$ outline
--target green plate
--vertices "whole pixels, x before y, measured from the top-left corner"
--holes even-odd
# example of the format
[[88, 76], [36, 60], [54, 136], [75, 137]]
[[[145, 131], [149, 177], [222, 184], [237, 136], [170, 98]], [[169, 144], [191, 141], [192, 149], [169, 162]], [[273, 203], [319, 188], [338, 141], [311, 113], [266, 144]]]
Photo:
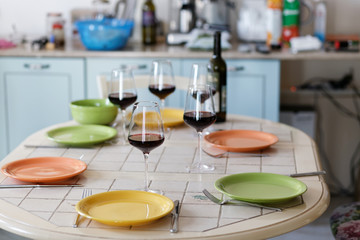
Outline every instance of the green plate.
[[307, 186], [302, 182], [296, 179], [287, 176], [269, 173], [244, 173], [231, 175], [218, 179], [215, 183], [215, 188], [219, 191], [225, 194], [231, 198], [249, 202], [260, 203], [276, 203], [286, 201], [296, 197], [302, 194], [307, 190]]
[[83, 146], [92, 145], [96, 144], [101, 143], [114, 137], [117, 135], [117, 131], [113, 128], [107, 126], [97, 125], [81, 125], [77, 126], [73, 126], [63, 127], [51, 130], [47, 132], [48, 138], [58, 143], [73, 146]]

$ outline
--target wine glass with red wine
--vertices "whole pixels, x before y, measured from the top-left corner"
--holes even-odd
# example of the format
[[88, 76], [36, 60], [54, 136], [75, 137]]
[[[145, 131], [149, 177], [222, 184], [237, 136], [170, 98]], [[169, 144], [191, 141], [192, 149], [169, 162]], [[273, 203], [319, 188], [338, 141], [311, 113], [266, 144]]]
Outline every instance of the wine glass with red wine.
[[[192, 70], [189, 85], [198, 84], [208, 84], [212, 93], [214, 101], [215, 112], [217, 112], [217, 108], [219, 105], [217, 100], [219, 99], [215, 97], [217, 93], [216, 88], [216, 83], [214, 80], [213, 76], [213, 72], [210, 67], [209, 63], [195, 63], [193, 64], [192, 65]], [[214, 131], [213, 126], [212, 124], [206, 131], [205, 134], [209, 134], [209, 133]]]
[[170, 61], [168, 60], [155, 60], [152, 64], [152, 69], [150, 78], [149, 87], [150, 92], [160, 98], [161, 104], [161, 110], [164, 110], [166, 97], [167, 97], [174, 92], [176, 88], [173, 71], [172, 65]]
[[216, 114], [214, 109], [214, 105], [212, 91], [208, 84], [194, 84], [189, 86], [187, 93], [185, 106], [183, 118], [185, 123], [190, 126], [194, 128], [198, 134], [198, 156], [192, 165], [187, 167], [188, 171], [193, 172], [200, 172], [211, 171], [216, 168], [212, 165], [202, 163], [202, 152], [201, 148], [202, 144], [202, 134], [203, 130], [213, 124], [216, 120]]
[[149, 190], [148, 169], [148, 159], [150, 151], [160, 146], [164, 141], [164, 131], [163, 124], [160, 112], [159, 106], [156, 102], [144, 101], [134, 103], [130, 125], [128, 139], [129, 143], [136, 148], [143, 152], [144, 159], [145, 163], [145, 191], [153, 192], [157, 193], [162, 194], [162, 191], [153, 189]]
[[125, 144], [127, 141], [126, 126], [126, 108], [135, 102], [137, 98], [137, 93], [134, 79], [132, 71], [133, 70], [121, 68], [123, 69], [115, 69], [112, 71], [110, 87], [108, 97], [109, 100], [121, 110], [122, 115], [121, 119], [123, 138]]

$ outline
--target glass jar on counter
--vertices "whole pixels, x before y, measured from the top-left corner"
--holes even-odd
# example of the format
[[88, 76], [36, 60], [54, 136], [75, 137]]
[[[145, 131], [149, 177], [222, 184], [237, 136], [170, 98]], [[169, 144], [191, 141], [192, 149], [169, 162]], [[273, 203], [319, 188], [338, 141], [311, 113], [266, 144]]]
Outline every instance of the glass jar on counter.
[[48, 40], [52, 37], [54, 37], [55, 48], [59, 48], [64, 47], [65, 41], [65, 30], [64, 32], [65, 21], [63, 18], [61, 13], [57, 13], [53, 12], [55, 13], [48, 13], [47, 16], [47, 21], [46, 28], [47, 26], [46, 33]]

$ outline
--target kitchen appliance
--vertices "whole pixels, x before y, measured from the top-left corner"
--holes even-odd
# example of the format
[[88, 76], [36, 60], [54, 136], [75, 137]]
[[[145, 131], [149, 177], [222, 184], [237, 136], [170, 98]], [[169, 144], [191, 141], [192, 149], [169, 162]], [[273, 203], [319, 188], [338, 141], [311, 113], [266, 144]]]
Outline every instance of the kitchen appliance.
[[237, 23], [237, 32], [239, 40], [247, 42], [266, 42], [266, 24], [267, 20], [266, 13], [267, 6], [266, 4], [266, 0], [244, 0], [239, 10], [239, 17]]
[[230, 30], [230, 14], [231, 10], [235, 8], [234, 2], [227, 0], [195, 0], [195, 5], [197, 20], [197, 24], [209, 27], [210, 29], [221, 30]]
[[187, 33], [191, 31], [195, 26], [196, 18], [195, 13], [195, 9], [194, 0], [182, 0], [182, 5], [180, 9], [179, 16], [179, 31], [182, 33]]

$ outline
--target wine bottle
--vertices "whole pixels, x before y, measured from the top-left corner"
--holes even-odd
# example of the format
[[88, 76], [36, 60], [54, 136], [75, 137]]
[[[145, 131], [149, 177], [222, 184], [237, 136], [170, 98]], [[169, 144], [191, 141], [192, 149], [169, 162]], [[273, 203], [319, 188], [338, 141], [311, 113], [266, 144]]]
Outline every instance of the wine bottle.
[[216, 91], [214, 95], [214, 100], [216, 115], [217, 117], [216, 122], [224, 122], [226, 119], [226, 98], [227, 92], [226, 88], [227, 80], [227, 68], [226, 63], [221, 56], [221, 32], [217, 31], [214, 36], [214, 40], [213, 55], [210, 61], [210, 70], [212, 77], [212, 84]]
[[156, 43], [156, 23], [155, 6], [152, 1], [153, 0], [146, 0], [143, 5], [142, 8], [142, 38], [143, 44], [147, 45], [151, 45]]

